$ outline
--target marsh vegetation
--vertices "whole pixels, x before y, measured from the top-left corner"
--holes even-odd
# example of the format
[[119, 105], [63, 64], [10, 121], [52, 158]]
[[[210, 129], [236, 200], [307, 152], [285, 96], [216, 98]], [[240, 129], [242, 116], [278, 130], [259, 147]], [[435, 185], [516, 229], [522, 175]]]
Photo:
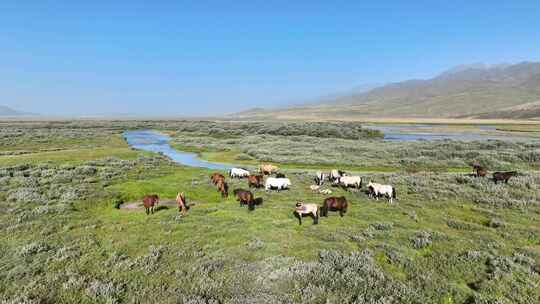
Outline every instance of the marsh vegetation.
[[[3, 124], [1, 129], [0, 158], [0, 301], [7, 303], [50, 303], [65, 302], [136, 303], [150, 302], [175, 303], [534, 303], [540, 300], [540, 204], [539, 143], [475, 142], [418, 142], [402, 144], [381, 141], [356, 126], [353, 131], [340, 133], [348, 125], [332, 124], [327, 126], [295, 124], [286, 132], [259, 125], [238, 127], [228, 122], [157, 121], [89, 122], [44, 122]], [[232, 195], [224, 200], [209, 181], [210, 170], [178, 165], [161, 156], [131, 149], [122, 139], [122, 132], [134, 129], [157, 129], [172, 135], [176, 145], [200, 152], [202, 157], [257, 164], [261, 161], [271, 161], [283, 168], [293, 184], [290, 190], [276, 192], [252, 189], [256, 197], [262, 197], [265, 203], [251, 212], [239, 205]], [[336, 196], [345, 196], [349, 204], [346, 215], [321, 218], [317, 226], [306, 220], [301, 227], [292, 213], [297, 201], [321, 204], [325, 196], [310, 190], [314, 176], [308, 169], [327, 167], [370, 170], [358, 173], [364, 178], [394, 185], [399, 195], [395, 205], [371, 199], [362, 191], [341, 189], [324, 185]], [[180, 216], [177, 207], [158, 206], [154, 215], [147, 216], [142, 209], [117, 209], [122, 203], [137, 202], [146, 194], [154, 193], [165, 199], [174, 199], [178, 192], [185, 192], [187, 201], [195, 204], [185, 216]], [[480, 162], [492, 170], [516, 169], [521, 173], [506, 184], [469, 176], [468, 164], [472, 162]], [[231, 188], [247, 188], [247, 181], [240, 179], [227, 179]]]

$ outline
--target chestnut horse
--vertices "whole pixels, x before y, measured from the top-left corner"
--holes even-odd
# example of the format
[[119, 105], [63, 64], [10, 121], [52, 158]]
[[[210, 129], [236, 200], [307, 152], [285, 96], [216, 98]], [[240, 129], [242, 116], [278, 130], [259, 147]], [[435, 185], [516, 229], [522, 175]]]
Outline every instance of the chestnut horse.
[[218, 185], [217, 184], [220, 179], [224, 180], [225, 178], [221, 173], [217, 172], [213, 173], [210, 177], [211, 180], [214, 185]]
[[509, 179], [512, 177], [517, 176], [518, 173], [515, 171], [511, 171], [507, 172], [497, 172], [493, 173], [493, 180], [497, 185], [498, 181], [503, 181], [507, 184]]
[[248, 185], [250, 189], [252, 187], [259, 188], [263, 186], [263, 182], [264, 180], [263, 175], [250, 175], [248, 178]]
[[472, 164], [473, 169], [473, 173], [477, 176], [475, 177], [485, 177], [487, 174], [487, 169], [479, 164]]
[[228, 197], [228, 185], [224, 180], [224, 178], [218, 180], [216, 185], [217, 187], [218, 192], [220, 192], [223, 199]]
[[186, 200], [183, 192], [178, 194], [176, 198], [176, 202], [178, 206], [179, 210], [179, 213], [180, 211], [182, 215], [185, 215], [187, 212], [189, 207]]
[[159, 196], [157, 195], [145, 195], [143, 198], [143, 203], [145, 210], [146, 214], [149, 215], [151, 211], [152, 215], [154, 212], [154, 206], [158, 204], [159, 202]]
[[346, 212], [348, 207], [348, 203], [345, 197], [341, 196], [342, 197], [330, 197], [325, 199], [322, 206], [321, 207], [321, 216], [328, 217], [328, 211], [339, 211], [340, 216], [343, 217]]

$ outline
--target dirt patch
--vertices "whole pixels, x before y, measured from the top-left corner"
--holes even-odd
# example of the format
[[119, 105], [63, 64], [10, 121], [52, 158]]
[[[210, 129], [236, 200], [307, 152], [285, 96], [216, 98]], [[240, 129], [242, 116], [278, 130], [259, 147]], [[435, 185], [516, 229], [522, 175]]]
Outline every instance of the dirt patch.
[[[120, 205], [119, 209], [124, 210], [137, 210], [142, 209], [144, 208], [142, 202], [138, 201], [140, 202], [128, 202], [121, 205]], [[177, 204], [175, 200], [163, 200], [159, 202], [159, 204], [155, 207], [158, 208], [161, 206], [165, 206], [170, 207], [170, 206], [177, 207]]]

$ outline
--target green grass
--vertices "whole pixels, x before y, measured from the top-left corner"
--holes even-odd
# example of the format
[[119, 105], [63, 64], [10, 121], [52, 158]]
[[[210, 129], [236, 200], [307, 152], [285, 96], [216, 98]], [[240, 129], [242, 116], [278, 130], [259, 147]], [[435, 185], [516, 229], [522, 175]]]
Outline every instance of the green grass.
[[[372, 300], [386, 296], [394, 297], [389, 303], [480, 303], [480, 298], [515, 303], [534, 303], [538, 296], [540, 253], [539, 205], [537, 193], [540, 175], [527, 171], [508, 185], [493, 186], [489, 181], [464, 177], [458, 173], [469, 169], [456, 167], [449, 173], [411, 173], [399, 167], [398, 173], [389, 172], [393, 167], [339, 167], [352, 171], [361, 171], [364, 177], [394, 184], [398, 191], [398, 202], [391, 206], [383, 199], [378, 202], [361, 193], [330, 187], [335, 195], [345, 195], [351, 204], [344, 218], [333, 212], [316, 226], [307, 216], [300, 227], [292, 213], [295, 203], [300, 200], [321, 204], [324, 196], [310, 190], [312, 170], [330, 168], [335, 165], [280, 163], [293, 185], [289, 191], [252, 190], [256, 197], [263, 197], [264, 204], [251, 213], [231, 196], [223, 200], [209, 180], [210, 170], [176, 165], [163, 160], [140, 160], [138, 156], [149, 155], [118, 144], [112, 134], [110, 144], [101, 144], [93, 148], [77, 146], [62, 151], [39, 152], [53, 143], [35, 145], [32, 154], [0, 158], [0, 167], [29, 163], [41, 164], [51, 160], [62, 176], [65, 164], [84, 165], [87, 161], [112, 156], [136, 162], [111, 180], [96, 174], [94, 182], [71, 180], [53, 182], [46, 190], [65, 192], [67, 187], [90, 188], [81, 200], [65, 203], [72, 208], [60, 212], [38, 213], [39, 208], [57, 206], [58, 202], [23, 203], [7, 199], [13, 190], [34, 187], [34, 173], [39, 172], [38, 182], [43, 180], [48, 169], [36, 169], [5, 179], [4, 168], [0, 168], [0, 203], [5, 206], [0, 215], [0, 300], [55, 302], [195, 302], [204, 303], [216, 299], [223, 303], [257, 301], [320, 303], [350, 301], [364, 285], [370, 289], [360, 293]], [[138, 202], [144, 194], [157, 193], [163, 200], [174, 199], [178, 192], [185, 192], [189, 203], [195, 203], [187, 215], [180, 218], [176, 207], [163, 208], [148, 217], [142, 209], [130, 210], [113, 208], [114, 201]], [[208, 161], [233, 162], [239, 151], [197, 151]], [[420, 248], [412, 246], [421, 230], [429, 234], [431, 244]], [[46, 244], [45, 250], [21, 254], [30, 244]], [[341, 254], [336, 260], [325, 260], [320, 256], [326, 249]], [[245, 180], [228, 180], [231, 189], [248, 187]], [[495, 218], [504, 224], [496, 229], [488, 224]], [[413, 292], [414, 297], [407, 297], [396, 285]], [[504, 201], [515, 203], [526, 201], [527, 205], [500, 205]], [[357, 258], [372, 254], [373, 262]], [[350, 263], [343, 261], [355, 251]], [[104, 161], [100, 166], [115, 166]]]

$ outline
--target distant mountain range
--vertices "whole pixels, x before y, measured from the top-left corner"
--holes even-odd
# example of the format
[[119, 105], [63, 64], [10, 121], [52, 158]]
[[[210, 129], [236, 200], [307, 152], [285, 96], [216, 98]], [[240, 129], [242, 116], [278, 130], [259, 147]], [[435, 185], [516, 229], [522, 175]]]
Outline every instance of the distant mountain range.
[[540, 62], [523, 62], [516, 64], [487, 65], [483, 64], [463, 65], [452, 68], [431, 79], [423, 80], [410, 80], [384, 85], [367, 91], [338, 96], [323, 100], [321, 103], [270, 110], [254, 109], [235, 114], [240, 117], [309, 118], [337, 118], [350, 119], [366, 117], [440, 118], [503, 118], [540, 119]]
[[31, 113], [27, 113], [18, 111], [13, 109], [9, 107], [0, 105], [0, 116], [23, 116], [32, 115]]

